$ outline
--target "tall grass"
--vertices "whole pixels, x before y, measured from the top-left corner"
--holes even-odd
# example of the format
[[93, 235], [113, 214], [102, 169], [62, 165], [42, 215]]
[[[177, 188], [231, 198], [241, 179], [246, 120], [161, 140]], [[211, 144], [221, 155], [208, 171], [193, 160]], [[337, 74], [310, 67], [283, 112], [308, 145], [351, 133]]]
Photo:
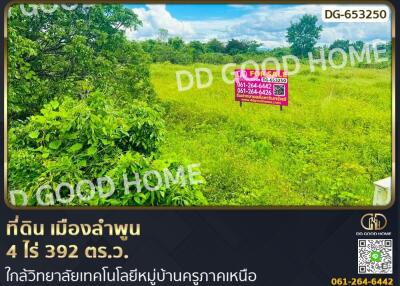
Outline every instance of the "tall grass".
[[[234, 99], [234, 86], [221, 80], [221, 66], [200, 64], [185, 66], [167, 64], [153, 64], [151, 76], [158, 96], [165, 108], [165, 117], [167, 124], [167, 140], [161, 152], [170, 153], [191, 162], [201, 163], [201, 171], [207, 182], [205, 194], [211, 205], [269, 205], [273, 206], [372, 205], [373, 182], [391, 175], [391, 69], [365, 69], [348, 67], [338, 70], [328, 68], [325, 72], [318, 68], [312, 74], [307, 66], [302, 66], [300, 73], [289, 78], [289, 106], [280, 111], [278, 106], [244, 103], [242, 107]], [[193, 73], [196, 67], [209, 67], [213, 74], [213, 83], [208, 89], [193, 88], [184, 92], [178, 92], [176, 81], [176, 70], [187, 70]]]

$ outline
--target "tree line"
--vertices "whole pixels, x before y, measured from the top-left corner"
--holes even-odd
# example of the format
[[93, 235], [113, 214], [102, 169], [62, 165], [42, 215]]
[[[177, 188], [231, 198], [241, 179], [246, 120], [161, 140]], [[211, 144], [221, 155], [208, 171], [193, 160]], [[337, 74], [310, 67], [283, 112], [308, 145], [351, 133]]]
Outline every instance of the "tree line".
[[[299, 59], [306, 60], [310, 52], [317, 55], [322, 48], [325, 52], [325, 57], [328, 57], [329, 50], [339, 48], [348, 54], [350, 45], [358, 52], [362, 52], [366, 43], [360, 40], [353, 42], [343, 39], [337, 39], [331, 45], [317, 46], [317, 42], [320, 38], [321, 33], [323, 29], [322, 25], [318, 25], [318, 20], [316, 16], [306, 14], [296, 22], [291, 23], [290, 27], [287, 29], [286, 36], [289, 46], [273, 48], [263, 47], [261, 43], [253, 40], [231, 39], [226, 42], [221, 41], [216, 38], [203, 42], [197, 40], [186, 42], [180, 37], [176, 36], [170, 36], [168, 30], [160, 28], [157, 39], [150, 39], [139, 42], [144, 51], [147, 53], [153, 62], [169, 62], [175, 64], [189, 64], [197, 62], [210, 64], [243, 63], [244, 61], [251, 60], [258, 62], [262, 62], [266, 57], [273, 57], [279, 59], [284, 56], [291, 55], [297, 56]], [[389, 41], [385, 46], [387, 54], [391, 55], [391, 44]]]

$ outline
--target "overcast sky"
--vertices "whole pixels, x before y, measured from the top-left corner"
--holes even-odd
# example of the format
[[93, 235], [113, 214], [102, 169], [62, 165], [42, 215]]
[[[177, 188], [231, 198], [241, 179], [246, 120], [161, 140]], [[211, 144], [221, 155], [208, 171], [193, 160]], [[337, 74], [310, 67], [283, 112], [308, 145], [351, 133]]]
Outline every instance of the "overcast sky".
[[254, 40], [262, 43], [264, 48], [270, 48], [288, 46], [285, 36], [286, 30], [292, 21], [296, 21], [305, 13], [316, 15], [323, 26], [323, 31], [318, 44], [330, 44], [337, 39], [346, 39], [352, 41], [360, 40], [370, 43], [390, 40], [391, 21], [384, 23], [327, 23], [321, 21], [321, 5], [280, 5], [276, 4], [264, 5], [208, 5], [204, 4], [194, 5], [177, 5], [161, 4], [159, 5], [128, 5], [139, 17], [143, 22], [143, 26], [136, 31], [126, 31], [130, 39], [140, 39], [157, 38], [159, 29], [167, 29], [170, 36], [180, 36], [186, 41], [195, 40], [206, 41], [212, 38], [216, 38], [222, 41], [226, 41], [232, 38]]

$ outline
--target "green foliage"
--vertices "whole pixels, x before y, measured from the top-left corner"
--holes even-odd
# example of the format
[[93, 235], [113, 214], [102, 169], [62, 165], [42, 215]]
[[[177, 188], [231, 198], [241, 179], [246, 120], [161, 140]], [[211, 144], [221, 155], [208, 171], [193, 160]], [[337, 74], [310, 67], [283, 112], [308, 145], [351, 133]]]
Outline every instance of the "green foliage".
[[[79, 181], [86, 180], [94, 183], [99, 178], [107, 176], [114, 180], [116, 190], [111, 197], [101, 198], [98, 191], [92, 200], [86, 201], [77, 196], [66, 205], [145, 205], [206, 205], [207, 201], [202, 194], [202, 186], [180, 185], [162, 186], [159, 190], [151, 191], [142, 186], [142, 192], [135, 191], [125, 192], [122, 175], [127, 174], [130, 180], [135, 172], [142, 176], [151, 170], [162, 172], [167, 167], [172, 173], [181, 163], [170, 155], [161, 154], [159, 150], [164, 141], [165, 133], [162, 108], [158, 105], [150, 79], [149, 63], [151, 59], [142, 49], [171, 48], [177, 62], [185, 62], [185, 47], [182, 41], [174, 38], [168, 43], [161, 45], [156, 41], [143, 45], [127, 40], [123, 29], [134, 29], [141, 24], [135, 14], [121, 5], [93, 5], [89, 7], [78, 6], [74, 11], [57, 10], [51, 14], [41, 13], [33, 17], [26, 17], [17, 9], [13, 9], [8, 28], [9, 40], [9, 71], [8, 115], [10, 119], [8, 177], [9, 190], [23, 190], [27, 195], [30, 205], [38, 205], [37, 190], [43, 186], [51, 186], [42, 193], [42, 199], [54, 194], [58, 184], [67, 182], [76, 188]], [[83, 192], [88, 195], [91, 188], [87, 187]], [[183, 48], [178, 55], [174, 50]]]
[[318, 20], [317, 16], [305, 14], [297, 23], [291, 23], [291, 26], [288, 28], [286, 37], [288, 41], [291, 45], [291, 49], [294, 55], [301, 57], [305, 57], [309, 52], [312, 52], [317, 41], [320, 37], [320, 34], [322, 30], [322, 26], [317, 24]]
[[204, 52], [205, 54], [205, 45], [199, 41], [192, 41], [189, 43], [189, 47], [191, 52], [193, 56], [193, 60], [194, 62], [198, 62], [199, 60], [200, 54], [201, 56]]
[[126, 92], [133, 94], [137, 97], [152, 97], [151, 91], [146, 88], [149, 84], [146, 57], [139, 45], [127, 41], [121, 28], [136, 28], [140, 23], [136, 15], [130, 10], [120, 5], [95, 5], [88, 7], [79, 6], [70, 12], [60, 9], [51, 14], [43, 13], [30, 17], [23, 15], [20, 9], [13, 9], [8, 26], [9, 40], [8, 44], [9, 64], [8, 76], [9, 86], [9, 108], [8, 113], [12, 123], [18, 120], [23, 120], [38, 112], [44, 104], [60, 96], [84, 97], [87, 90], [77, 90], [76, 82], [86, 81], [96, 89], [115, 88], [114, 75], [126, 77], [125, 72], [129, 70], [130, 78], [136, 78], [135, 85], [124, 83], [118, 89], [127, 88]]
[[168, 42], [164, 42], [152, 40], [147, 40], [142, 42], [141, 44], [144, 50], [145, 51], [150, 54], [153, 62], [168, 62], [176, 64], [188, 64], [193, 61], [192, 54], [192, 50], [185, 44], [181, 38], [176, 37], [174, 38], [169, 38]]
[[[192, 41], [186, 44], [182, 38], [176, 37], [167, 38], [163, 40], [156, 40], [150, 39], [140, 42], [141, 47], [150, 56], [153, 63], [168, 63], [184, 65], [189, 65], [193, 63], [197, 63], [214, 64], [214, 65], [231, 63], [241, 64], [247, 61], [253, 61], [261, 65], [267, 58], [275, 58], [283, 68], [282, 61], [283, 57], [295, 54], [300, 56], [300, 62], [306, 64], [309, 60], [307, 55], [309, 50], [315, 59], [324, 56], [327, 62], [329, 54], [332, 49], [339, 48], [343, 49], [347, 60], [347, 65], [351, 65], [349, 47], [353, 47], [355, 52], [359, 55], [363, 54], [364, 42], [360, 41], [352, 42], [348, 40], [337, 40], [329, 46], [320, 46], [314, 47], [316, 39], [312, 40], [306, 37], [301, 37], [301, 41], [296, 41], [296, 45], [301, 45], [303, 46], [281, 47], [270, 49], [260, 48], [260, 44], [254, 41], [231, 39], [225, 44], [216, 39], [213, 39], [205, 43], [198, 41]], [[357, 57], [353, 66], [364, 68], [385, 68], [390, 65], [391, 60], [384, 62], [374, 63], [373, 47], [369, 46], [370, 52], [371, 62], [366, 62], [366, 57], [360, 62]], [[336, 51], [333, 55], [333, 62], [338, 65], [342, 63], [344, 55]], [[391, 58], [391, 42], [385, 44], [386, 52], [379, 56], [383, 57]], [[299, 27], [304, 25], [306, 29], [310, 29], [310, 20], [306, 17], [303, 21], [308, 23], [298, 23]], [[319, 37], [320, 27], [316, 27]], [[304, 49], [304, 51], [299, 50]], [[321, 53], [322, 49], [323, 55]]]
[[[12, 189], [23, 189], [30, 195], [30, 204], [36, 204], [36, 198], [32, 195], [40, 186], [49, 185], [54, 187], [61, 182], [70, 182], [75, 184], [84, 178], [94, 182], [97, 178], [108, 176], [113, 179], [117, 187], [116, 192], [111, 198], [104, 199], [98, 198], [90, 203], [94, 205], [181, 205], [195, 204], [197, 199], [202, 199], [199, 188], [172, 186], [171, 190], [164, 187], [160, 191], [152, 192], [144, 191], [140, 194], [134, 191], [125, 195], [122, 181], [124, 173], [128, 174], [134, 171], [143, 175], [147, 170], [158, 170], [162, 172], [163, 168], [173, 167], [176, 162], [169, 160], [162, 166], [156, 166], [159, 161], [157, 153], [159, 146], [163, 141], [164, 125], [159, 112], [142, 101], [134, 101], [130, 104], [117, 104], [115, 100], [108, 98], [96, 90], [88, 98], [81, 100], [66, 97], [60, 105], [57, 101], [52, 101], [44, 106], [40, 114], [31, 117], [26, 125], [10, 129], [10, 181]], [[76, 199], [72, 204], [80, 205], [84, 203]], [[29, 174], [30, 183], [26, 187], [27, 179], [25, 173]], [[139, 203], [138, 195], [142, 198]]]
[[225, 47], [223, 43], [218, 40], [214, 38], [215, 39], [212, 39], [205, 44], [205, 50], [210, 53], [222, 53], [225, 51]]
[[168, 39], [168, 45], [172, 47], [175, 50], [183, 50], [181, 49], [185, 48], [185, 44], [183, 40], [179, 37], [173, 37]]
[[186, 44], [181, 37], [172, 37], [167, 40], [154, 40], [150, 39], [141, 42], [143, 50], [150, 54], [153, 62], [167, 62], [175, 64], [181, 64], [186, 65], [195, 62], [200, 62], [214, 64], [220, 64], [236, 62], [237, 63], [250, 59], [261, 54], [258, 50], [260, 44], [254, 41], [241, 40], [231, 39], [226, 45], [218, 40], [217, 39], [213, 39], [205, 43], [198, 41], [193, 41]]
[[[385, 43], [379, 44], [375, 47], [379, 54], [379, 59], [385, 58], [388, 60], [384, 61], [376, 61], [372, 60], [370, 63], [365, 60], [357, 63], [357, 67], [362, 68], [369, 68], [384, 69], [388, 67], [391, 67], [392, 59], [392, 45], [391, 41]], [[369, 49], [371, 54], [375, 53], [374, 52], [373, 49], [370, 45]], [[353, 44], [356, 48], [358, 47], [357, 42]], [[371, 56], [372, 58], [375, 56]]]
[[[202, 192], [202, 187], [199, 185], [188, 185], [182, 186], [181, 182], [178, 184], [173, 184], [167, 187], [165, 183], [161, 185], [160, 189], [156, 191], [145, 191], [145, 187], [141, 181], [141, 192], [136, 192], [135, 187], [131, 188], [135, 191], [126, 195], [122, 189], [118, 190], [111, 199], [104, 202], [105, 204], [151, 206], [157, 205], [172, 206], [204, 206], [208, 204]], [[115, 178], [116, 185], [123, 185], [123, 176], [125, 173], [130, 181], [135, 181], [135, 173], [144, 174], [147, 170], [158, 171], [161, 175], [164, 169], [168, 169], [175, 177], [179, 164], [175, 161], [170, 159], [160, 158], [154, 160], [141, 156], [137, 153], [128, 152], [120, 157], [114, 167], [106, 173], [110, 177]], [[156, 186], [159, 182], [153, 176], [149, 183], [152, 187]], [[184, 180], [188, 181], [187, 175]]]
[[345, 40], [337, 39], [339, 40], [335, 40], [330, 46], [329, 49], [334, 49], [338, 48], [344, 50], [346, 52], [350, 51], [349, 50], [350, 42], [349, 40]]
[[231, 55], [241, 54], [246, 53], [255, 53], [257, 50], [261, 45], [255, 41], [249, 41], [232, 39], [227, 42], [225, 49], [225, 52]]
[[355, 51], [360, 52], [366, 47], [364, 42], [359, 40], [360, 41], [350, 42], [349, 40], [337, 39], [339, 40], [335, 40], [329, 47], [330, 50], [337, 48], [339, 48], [345, 51], [345, 52], [349, 52], [349, 50], [350, 46], [354, 48]]

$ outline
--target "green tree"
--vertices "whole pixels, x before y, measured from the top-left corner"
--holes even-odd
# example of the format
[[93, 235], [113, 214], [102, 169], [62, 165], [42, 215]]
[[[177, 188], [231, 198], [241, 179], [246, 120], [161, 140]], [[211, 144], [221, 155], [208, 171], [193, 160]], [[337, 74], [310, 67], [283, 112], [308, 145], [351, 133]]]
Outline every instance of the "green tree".
[[261, 45], [262, 44], [257, 42], [257, 41], [252, 40], [250, 41], [244, 41], [244, 43], [246, 47], [246, 52], [249, 53], [254, 53], [258, 52], [258, 50]]
[[314, 15], [305, 14], [299, 21], [295, 23], [291, 23], [290, 27], [287, 30], [286, 38], [291, 45], [291, 49], [293, 54], [300, 57], [304, 57], [310, 52], [312, 52], [317, 41], [320, 37], [320, 34], [323, 29], [321, 25], [317, 25], [318, 18]]
[[365, 43], [363, 41], [359, 40], [355, 42], [350, 44], [352, 46], [353, 46], [354, 49], [359, 52], [363, 50], [365, 45]]
[[206, 43], [206, 50], [207, 52], [218, 53], [223, 53], [225, 48], [223, 43], [216, 39], [212, 39]]
[[151, 55], [153, 53], [155, 46], [160, 42], [152, 39], [147, 39], [149, 40], [142, 41], [141, 44], [142, 47], [145, 52]]
[[[129, 42], [124, 35], [123, 29], [136, 29], [141, 23], [135, 14], [121, 5], [94, 5], [89, 7], [79, 6], [71, 11], [59, 9], [52, 13], [40, 13], [33, 17], [27, 17], [18, 9], [12, 10], [8, 27], [9, 39], [8, 43], [9, 65], [8, 73], [9, 91], [8, 98], [10, 119], [24, 120], [31, 115], [37, 113], [45, 103], [58, 96], [78, 96], [83, 92], [77, 90], [80, 81], [88, 81], [93, 88], [116, 87], [110, 80], [111, 75], [123, 72], [128, 64], [131, 68], [129, 72], [132, 76], [147, 82], [146, 75], [146, 57], [140, 47], [135, 43]], [[152, 92], [146, 87], [143, 91], [142, 86], [135, 85], [135, 96], [148, 95]]]
[[339, 39], [337, 40], [336, 40], [331, 44], [329, 48], [330, 50], [338, 48], [344, 50], [346, 52], [350, 51], [349, 50], [350, 42], [349, 40], [345, 40]]
[[193, 61], [198, 61], [201, 55], [204, 54], [205, 50], [206, 50], [205, 45], [199, 41], [191, 41], [189, 44], [189, 48], [190, 48], [193, 59]]
[[253, 53], [257, 51], [257, 48], [261, 45], [255, 41], [247, 41], [243, 40], [231, 39], [227, 44], [225, 48], [225, 52], [231, 55], [234, 55], [242, 53]]
[[168, 39], [168, 45], [169, 45], [175, 50], [182, 50], [185, 46], [185, 44], [182, 38], [178, 37], [173, 37]]
[[386, 46], [386, 52], [388, 56], [389, 60], [390, 61], [391, 61], [392, 53], [392, 42], [390, 41], [388, 41], [385, 46]]
[[229, 54], [234, 55], [239, 53], [243, 51], [244, 47], [240, 41], [235, 39], [230, 39], [232, 40], [229, 40], [225, 48], [225, 52]]

